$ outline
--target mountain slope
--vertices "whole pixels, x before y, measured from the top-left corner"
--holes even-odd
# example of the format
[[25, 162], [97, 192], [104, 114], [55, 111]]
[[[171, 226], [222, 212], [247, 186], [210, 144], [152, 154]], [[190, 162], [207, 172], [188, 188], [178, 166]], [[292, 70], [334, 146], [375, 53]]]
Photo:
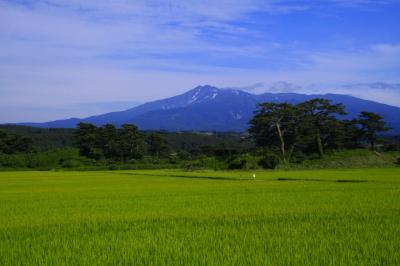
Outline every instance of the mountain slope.
[[383, 116], [385, 120], [394, 130], [393, 132], [400, 132], [400, 108], [371, 101], [364, 100], [351, 96], [335, 94], [311, 95], [292, 93], [267, 93], [256, 95], [238, 90], [230, 89], [220, 89], [208, 85], [197, 87], [183, 94], [174, 97], [147, 103], [125, 111], [109, 113], [101, 115], [81, 119], [75, 118], [64, 120], [60, 120], [44, 123], [22, 123], [26, 125], [40, 127], [75, 127], [77, 123], [82, 122], [92, 123], [96, 125], [102, 125], [106, 123], [112, 123], [118, 126], [124, 123], [133, 123], [138, 125], [142, 129], [161, 129], [174, 131], [179, 130], [191, 130], [242, 131], [246, 130], [249, 121], [258, 103], [265, 102], [286, 102], [296, 104], [314, 98], [323, 98], [331, 100], [334, 103], [343, 103], [346, 107], [348, 113], [347, 118], [355, 117], [360, 111], [370, 111], [375, 112]]

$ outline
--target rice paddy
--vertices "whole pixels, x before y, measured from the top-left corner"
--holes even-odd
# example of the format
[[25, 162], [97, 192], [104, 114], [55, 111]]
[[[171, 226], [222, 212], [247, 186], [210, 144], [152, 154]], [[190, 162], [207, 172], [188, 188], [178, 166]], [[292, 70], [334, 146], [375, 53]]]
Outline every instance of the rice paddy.
[[228, 265], [400, 265], [400, 168], [369, 169], [281, 171], [258, 171], [253, 181], [253, 172], [228, 171], [224, 172], [207, 171], [189, 172], [174, 170], [109, 171], [87, 172], [0, 172], [0, 265]]

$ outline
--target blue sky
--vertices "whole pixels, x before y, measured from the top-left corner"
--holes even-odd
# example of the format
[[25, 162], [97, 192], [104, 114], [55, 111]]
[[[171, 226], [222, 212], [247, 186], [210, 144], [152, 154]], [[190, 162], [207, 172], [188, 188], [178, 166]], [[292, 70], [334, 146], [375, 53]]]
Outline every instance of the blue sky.
[[[400, 1], [396, 0], [241, 0], [200, 1], [120, 0], [0, 0], [0, 122], [41, 121], [74, 116], [84, 116], [100, 112], [126, 108], [127, 103], [143, 102], [175, 95], [201, 84], [210, 84], [221, 87], [256, 87], [256, 93], [278, 88], [272, 84], [282, 81], [293, 83], [296, 92], [309, 93], [346, 93], [365, 98], [400, 106], [400, 86], [382, 89], [379, 85], [368, 89], [360, 85], [349, 88], [341, 85], [370, 83], [378, 81], [395, 84], [400, 82]], [[94, 108], [96, 102], [101, 104]]]

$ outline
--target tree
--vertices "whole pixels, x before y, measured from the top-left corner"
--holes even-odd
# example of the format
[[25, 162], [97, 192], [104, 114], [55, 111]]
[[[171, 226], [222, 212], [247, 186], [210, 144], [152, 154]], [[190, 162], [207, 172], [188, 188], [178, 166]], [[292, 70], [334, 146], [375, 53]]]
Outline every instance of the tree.
[[12, 135], [10, 138], [9, 146], [12, 151], [12, 153], [19, 152], [28, 152], [32, 150], [33, 150], [33, 142], [30, 138], [22, 136]]
[[5, 132], [1, 130], [0, 131], [0, 152], [6, 153], [4, 152], [6, 151], [8, 147], [7, 146], [6, 141], [8, 137], [8, 134]]
[[107, 124], [99, 128], [91, 124], [85, 123], [79, 123], [76, 135], [77, 142], [81, 155], [95, 159], [99, 159], [104, 156], [106, 158], [126, 161], [129, 159], [137, 159], [142, 157], [144, 153], [144, 140], [143, 136], [139, 131], [137, 127], [133, 125], [125, 124], [118, 130], [113, 124]]
[[121, 151], [122, 159], [125, 161], [129, 159], [138, 159], [143, 157], [144, 153], [144, 138], [135, 125], [124, 124], [119, 131], [120, 151]]
[[354, 120], [336, 120], [331, 122], [330, 121], [329, 130], [326, 140], [325, 139], [327, 149], [353, 149], [359, 147], [360, 139], [360, 130], [357, 126], [357, 122]]
[[357, 147], [359, 136], [359, 130], [354, 121], [344, 120], [339, 120], [337, 116], [346, 114], [342, 104], [332, 104], [329, 100], [317, 98], [295, 105], [284, 103], [266, 103], [260, 104], [253, 118], [250, 122], [249, 132], [258, 147], [270, 148], [279, 152], [281, 159], [285, 162], [289, 162], [294, 154], [300, 156], [317, 152], [322, 158], [325, 149], [335, 149], [352, 148]]
[[364, 111], [359, 114], [358, 119], [358, 124], [360, 125], [361, 129], [362, 137], [369, 142], [371, 150], [375, 150], [375, 146], [377, 138], [378, 133], [380, 132], [384, 132], [390, 130], [390, 128], [385, 126], [385, 123], [380, 115], [370, 112], [368, 112]]
[[118, 134], [117, 130], [115, 126], [111, 124], [107, 124], [102, 127], [98, 129], [97, 143], [98, 147], [102, 149], [104, 156], [107, 158], [119, 159], [121, 154], [120, 150], [120, 146], [118, 140]]
[[7, 154], [11, 154], [24, 152], [28, 152], [33, 150], [33, 140], [30, 138], [23, 136], [13, 134], [9, 134], [3, 131], [0, 131], [0, 152]]
[[99, 150], [98, 143], [98, 131], [97, 127], [89, 123], [80, 123], [79, 122], [77, 131], [75, 135], [80, 154], [89, 158], [96, 159], [100, 159], [102, 155], [102, 152], [100, 148]]
[[299, 110], [297, 107], [287, 103], [262, 103], [256, 111], [254, 116], [250, 123], [249, 132], [256, 143], [256, 145], [263, 147], [275, 147], [279, 149], [283, 161], [285, 162], [289, 161], [295, 145], [298, 139], [297, 135], [299, 123]]
[[151, 155], [158, 157], [167, 151], [167, 146], [161, 134], [157, 133], [150, 133], [147, 138], [146, 141], [148, 145], [148, 150]]
[[341, 104], [331, 104], [330, 100], [319, 98], [315, 98], [300, 104], [298, 106], [303, 114], [302, 117], [302, 126], [305, 130], [310, 132], [310, 134], [315, 140], [316, 145], [318, 153], [322, 158], [324, 154], [324, 140], [328, 137], [334, 123], [332, 122], [337, 121], [337, 115], [345, 115], [344, 106]]

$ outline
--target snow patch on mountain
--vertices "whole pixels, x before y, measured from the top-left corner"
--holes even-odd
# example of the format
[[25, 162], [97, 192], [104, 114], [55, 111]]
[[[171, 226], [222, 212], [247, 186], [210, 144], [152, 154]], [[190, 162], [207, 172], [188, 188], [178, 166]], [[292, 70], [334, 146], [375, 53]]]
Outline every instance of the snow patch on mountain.
[[192, 104], [193, 102], [197, 101], [198, 95], [200, 91], [200, 89], [198, 89], [188, 102], [188, 104]]

